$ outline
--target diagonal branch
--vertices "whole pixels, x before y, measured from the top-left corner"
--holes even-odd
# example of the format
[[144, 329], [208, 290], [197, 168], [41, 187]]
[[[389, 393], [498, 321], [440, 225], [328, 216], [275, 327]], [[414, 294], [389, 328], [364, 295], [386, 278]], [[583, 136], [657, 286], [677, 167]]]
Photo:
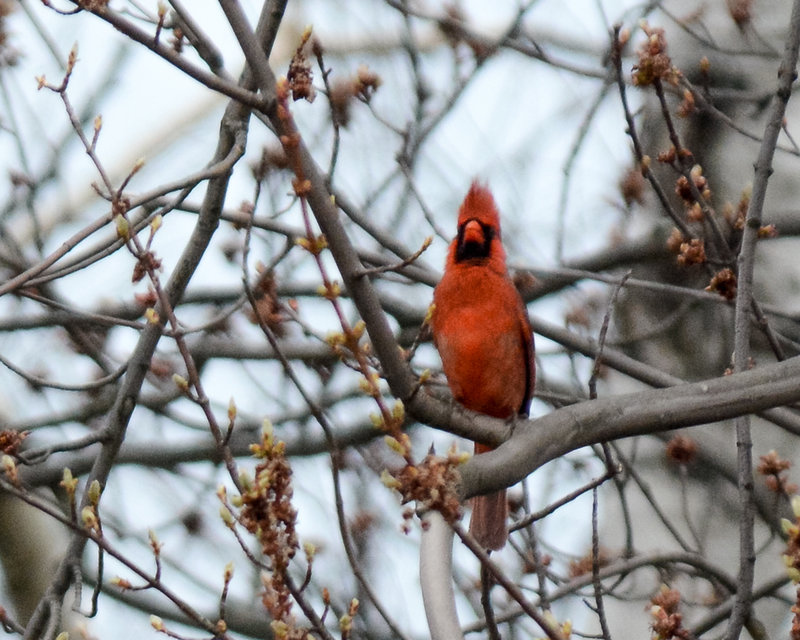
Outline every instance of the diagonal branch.
[[132, 40], [144, 46], [178, 69], [207, 87], [243, 104], [255, 109], [264, 110], [270, 106], [255, 92], [254, 88], [235, 82], [229, 77], [209, 72], [191, 63], [187, 57], [180, 54], [169, 46], [155, 39], [153, 34], [146, 31], [119, 13], [105, 6], [90, 11], [95, 15]]

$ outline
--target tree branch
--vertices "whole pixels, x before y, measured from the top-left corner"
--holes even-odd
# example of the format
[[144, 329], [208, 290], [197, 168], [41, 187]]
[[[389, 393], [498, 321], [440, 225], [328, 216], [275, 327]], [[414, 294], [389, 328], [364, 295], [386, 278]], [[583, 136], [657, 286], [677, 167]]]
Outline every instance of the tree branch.
[[[792, 7], [789, 29], [778, 74], [778, 85], [772, 103], [772, 107], [755, 165], [755, 175], [752, 193], [746, 215], [740, 252], [738, 256], [737, 290], [735, 312], [734, 364], [735, 371], [744, 371], [749, 366], [751, 325], [750, 312], [755, 300], [752, 290], [756, 245], [769, 178], [772, 172], [772, 162], [795, 75], [800, 47], [800, 0], [794, 0]], [[738, 584], [734, 607], [725, 634], [726, 640], [737, 640], [745, 622], [751, 616], [752, 594], [755, 567], [752, 444], [749, 416], [743, 415], [736, 420], [736, 433], [739, 499], [741, 512], [739, 516], [739, 565]]]
[[800, 400], [800, 356], [786, 361], [719, 378], [662, 389], [640, 392], [580, 403], [557, 410], [539, 419], [519, 422], [513, 432], [504, 422], [469, 412], [456, 404], [436, 403], [429, 396], [415, 406], [429, 423], [460, 435], [468, 431], [473, 439], [496, 445], [506, 441], [495, 450], [473, 458], [461, 468], [462, 484], [460, 491], [462, 498], [493, 491], [512, 485], [553, 459], [584, 446], [631, 436], [657, 433], [681, 427], [689, 427], [753, 413]]

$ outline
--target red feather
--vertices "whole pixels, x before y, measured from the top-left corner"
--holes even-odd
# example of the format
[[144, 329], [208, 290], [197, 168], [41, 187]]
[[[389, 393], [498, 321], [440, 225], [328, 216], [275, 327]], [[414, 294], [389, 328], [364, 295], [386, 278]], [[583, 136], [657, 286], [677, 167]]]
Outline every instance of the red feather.
[[[519, 414], [527, 415], [534, 387], [535, 373], [533, 338], [525, 307], [507, 271], [497, 208], [489, 189], [474, 181], [459, 211], [457, 236], [450, 245], [443, 277], [434, 292], [434, 308], [431, 320], [434, 340], [441, 357], [443, 369], [454, 398], [469, 409], [498, 418], [509, 419]], [[506, 492], [502, 491], [473, 498], [470, 531], [483, 546], [490, 549], [501, 549], [507, 538], [507, 511]], [[475, 443], [476, 454], [491, 448]]]

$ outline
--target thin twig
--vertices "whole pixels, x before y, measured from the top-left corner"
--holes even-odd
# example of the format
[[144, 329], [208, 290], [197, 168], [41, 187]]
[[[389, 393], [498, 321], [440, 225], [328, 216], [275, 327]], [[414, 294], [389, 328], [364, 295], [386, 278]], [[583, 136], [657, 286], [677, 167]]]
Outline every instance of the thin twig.
[[491, 590], [494, 583], [493, 576], [486, 565], [480, 564], [480, 578], [481, 592], [480, 599], [482, 608], [485, 616], [486, 630], [490, 640], [501, 640], [501, 636], [497, 624], [491, 599]]
[[519, 587], [491, 560], [489, 555], [482, 547], [459, 523], [455, 522], [451, 526], [461, 540], [479, 560], [496, 582], [505, 589], [509, 596], [517, 602], [528, 616], [535, 621], [550, 640], [565, 640], [561, 629], [556, 626], [552, 621], [537, 611], [524, 595]]
[[546, 517], [567, 504], [575, 500], [582, 495], [594, 489], [607, 481], [611, 476], [607, 471], [606, 473], [578, 488], [542, 509], [536, 512], [531, 513], [509, 526], [509, 532], [515, 531], [526, 527], [533, 523]]
[[600, 552], [598, 522], [598, 491], [596, 486], [592, 491], [592, 577], [594, 593], [595, 609], [601, 629], [603, 640], [611, 640], [611, 637], [606, 616], [603, 598], [603, 588], [600, 576]]
[[703, 221], [711, 228], [717, 250], [723, 261], [727, 263], [731, 262], [733, 256], [717, 220], [717, 214], [700, 192], [691, 173], [692, 167], [687, 155], [691, 156], [691, 151], [684, 148], [676, 131], [671, 113], [667, 104], [663, 84], [660, 78], [655, 78], [653, 84], [661, 109], [661, 116], [667, 128], [669, 138], [673, 146], [675, 153], [674, 167], [685, 179], [693, 199], [700, 207], [703, 214]]
[[[112, 546], [107, 537], [91, 528], [82, 525], [63, 514], [59, 506], [45, 500], [36, 494], [19, 489], [0, 477], [0, 489], [18, 498], [72, 530], [74, 535], [85, 541], [90, 540], [103, 552], [114, 558], [167, 598], [198, 627], [215, 634], [219, 634], [219, 628], [212, 622], [200, 614], [185, 601], [154, 576], [146, 572], [128, 558], [126, 554]], [[55, 625], [59, 623], [58, 614], [61, 606], [54, 597], [47, 595], [42, 602], [46, 611], [45, 618], [50, 625], [52, 615], [56, 615]], [[32, 632], [30, 622], [25, 631], [26, 636]], [[226, 634], [221, 634], [221, 638], [231, 638]], [[80, 569], [78, 565], [78, 576], [80, 576]]]
[[[113, 406], [107, 417], [106, 432], [107, 438], [95, 460], [87, 481], [88, 487], [96, 480], [103, 487], [114, 465], [125, 435], [152, 357], [161, 336], [161, 324], [151, 322], [141, 333], [131, 356], [129, 368], [120, 386]], [[211, 180], [206, 191], [204, 204], [195, 227], [175, 270], [165, 288], [165, 296], [171, 307], [181, 297], [194, 273], [218, 225], [218, 218], [227, 189], [230, 172]], [[56, 611], [52, 611], [53, 603], [59, 602], [70, 585], [73, 567], [79, 564], [86, 541], [83, 535], [74, 535], [47, 591], [34, 612], [26, 629], [25, 640], [37, 638], [58, 620]], [[219, 145], [213, 161], [218, 162], [228, 156], [232, 148], [238, 147], [243, 154], [246, 138], [246, 127], [249, 111], [239, 103], [232, 102], [226, 111], [221, 128]], [[104, 19], [119, 17], [110, 10], [104, 10], [98, 15]], [[87, 504], [88, 494], [84, 492], [81, 504]], [[242, 88], [244, 93], [250, 94], [249, 90]]]
[[617, 299], [622, 288], [633, 271], [628, 271], [619, 281], [612, 291], [602, 323], [598, 340], [598, 348], [595, 357], [591, 375], [588, 383], [590, 399], [595, 399], [597, 395], [596, 385], [600, 370], [607, 333], [610, 323], [611, 316]]
[[392, 271], [399, 271], [417, 261], [422, 254], [431, 246], [432, 238], [429, 236], [423, 243], [420, 248], [410, 256], [399, 263], [366, 269], [362, 270], [360, 275], [365, 276], [370, 276]]
[[44, 378], [28, 373], [15, 365], [0, 354], [0, 362], [9, 369], [24, 379], [35, 388], [50, 388], [65, 391], [90, 391], [99, 389], [106, 385], [116, 381], [125, 373], [128, 365], [123, 365], [112, 373], [87, 383], [73, 384], [50, 381]]
[[664, 211], [683, 234], [687, 238], [693, 236], [686, 222], [673, 208], [663, 188], [650, 167], [650, 158], [645, 154], [638, 135], [635, 122], [627, 101], [627, 89], [622, 73], [622, 45], [619, 39], [621, 25], [615, 25], [612, 34], [611, 59], [615, 69], [615, 75], [622, 105], [627, 125], [627, 132], [632, 142], [636, 159], [642, 174], [650, 183]]

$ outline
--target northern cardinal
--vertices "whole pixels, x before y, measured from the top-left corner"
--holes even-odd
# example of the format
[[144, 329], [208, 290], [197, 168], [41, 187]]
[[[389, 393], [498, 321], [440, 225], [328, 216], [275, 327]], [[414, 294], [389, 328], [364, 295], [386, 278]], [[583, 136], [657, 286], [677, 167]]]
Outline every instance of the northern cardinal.
[[[491, 191], [474, 181], [459, 211], [457, 236], [450, 244], [443, 277], [434, 291], [431, 324], [434, 339], [449, 386], [455, 399], [469, 409], [498, 418], [509, 419], [528, 414], [535, 381], [533, 337], [524, 304], [507, 271], [498, 212]], [[497, 550], [504, 546], [508, 536], [506, 490], [473, 498], [469, 531], [485, 549]], [[487, 452], [491, 447], [475, 442], [475, 454]]]

